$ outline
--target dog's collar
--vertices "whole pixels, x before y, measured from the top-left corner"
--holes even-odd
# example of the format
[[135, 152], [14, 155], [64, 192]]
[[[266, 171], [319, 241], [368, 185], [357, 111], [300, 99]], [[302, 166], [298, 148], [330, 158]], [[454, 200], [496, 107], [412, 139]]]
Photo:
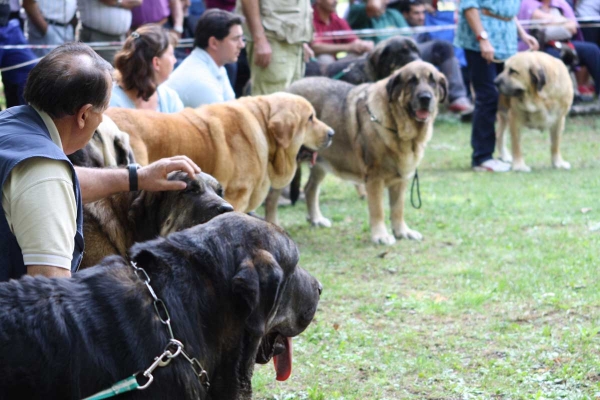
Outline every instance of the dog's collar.
[[398, 130], [396, 129], [390, 128], [384, 125], [383, 124], [374, 114], [371, 110], [368, 103], [368, 101], [365, 97], [365, 107], [370, 117], [370, 121], [377, 123], [379, 125], [385, 129], [392, 132], [396, 134], [398, 134]]

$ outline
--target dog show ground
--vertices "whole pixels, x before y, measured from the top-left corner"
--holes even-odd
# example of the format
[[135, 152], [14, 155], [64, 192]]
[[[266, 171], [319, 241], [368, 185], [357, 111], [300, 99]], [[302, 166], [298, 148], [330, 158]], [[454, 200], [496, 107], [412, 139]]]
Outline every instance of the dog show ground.
[[[473, 173], [470, 168], [470, 124], [461, 124], [452, 116], [440, 115], [419, 170], [422, 209], [413, 209], [407, 192], [406, 217], [424, 235], [424, 241], [401, 240], [391, 246], [372, 245], [366, 202], [359, 199], [353, 184], [328, 174], [321, 187], [322, 212], [332, 219], [332, 228], [311, 228], [306, 221], [306, 202], [279, 208], [280, 222], [300, 247], [300, 265], [322, 282], [324, 289], [314, 321], [294, 342], [294, 373], [287, 382], [276, 382], [272, 365], [256, 366], [253, 379], [254, 398], [259, 400], [474, 399], [592, 399], [600, 393], [600, 281], [598, 277], [600, 226], [600, 119], [594, 116], [568, 117], [562, 141], [562, 156], [571, 163], [571, 170], [553, 169], [550, 163], [550, 135], [525, 128], [520, 143], [532, 173]], [[309, 166], [304, 165], [305, 182]]]

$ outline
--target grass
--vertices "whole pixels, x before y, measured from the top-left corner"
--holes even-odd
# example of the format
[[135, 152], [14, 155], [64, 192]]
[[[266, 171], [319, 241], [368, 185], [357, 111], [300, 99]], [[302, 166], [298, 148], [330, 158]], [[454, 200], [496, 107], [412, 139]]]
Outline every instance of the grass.
[[359, 200], [353, 186], [332, 176], [326, 177], [321, 196], [323, 214], [335, 222], [330, 229], [311, 229], [305, 221], [306, 204], [280, 208], [281, 223], [301, 248], [301, 264], [322, 282], [324, 290], [314, 323], [294, 341], [294, 371], [288, 382], [276, 382], [272, 364], [256, 367], [253, 382], [255, 398], [272, 400], [311, 399], [600, 399], [600, 283], [598, 277], [598, 256], [600, 245], [600, 117], [576, 117], [569, 119], [563, 141], [563, 157], [572, 163], [572, 171], [550, 169], [549, 134], [526, 131], [522, 146], [533, 173], [478, 174], [470, 171], [470, 126], [441, 115], [420, 169], [423, 206], [419, 211], [407, 205], [407, 224], [425, 235], [423, 242], [401, 241], [389, 247], [370, 244], [366, 202]]

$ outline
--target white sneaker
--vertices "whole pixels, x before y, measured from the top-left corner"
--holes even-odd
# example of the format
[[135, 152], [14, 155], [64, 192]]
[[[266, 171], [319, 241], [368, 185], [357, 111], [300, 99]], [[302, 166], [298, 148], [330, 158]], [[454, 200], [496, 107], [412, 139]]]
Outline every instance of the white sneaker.
[[473, 167], [473, 171], [480, 172], [508, 172], [511, 168], [511, 164], [495, 159], [490, 159], [485, 161], [481, 164]]

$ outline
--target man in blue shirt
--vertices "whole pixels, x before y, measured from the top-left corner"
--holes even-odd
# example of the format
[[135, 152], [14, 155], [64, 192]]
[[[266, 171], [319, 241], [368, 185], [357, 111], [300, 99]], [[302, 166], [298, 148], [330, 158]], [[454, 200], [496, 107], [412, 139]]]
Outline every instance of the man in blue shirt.
[[235, 99], [235, 94], [231, 85], [224, 64], [236, 62], [241, 51], [245, 46], [241, 18], [229, 12], [218, 9], [210, 9], [201, 16], [196, 27], [194, 44], [195, 48], [190, 54], [170, 76], [165, 84], [176, 91], [185, 106], [194, 108], [201, 105], [222, 102]]
[[537, 50], [539, 46], [536, 40], [523, 29], [516, 18], [520, 8], [520, 0], [461, 0], [459, 7], [459, 19], [454, 44], [465, 49], [471, 81], [475, 92], [475, 107], [472, 126], [471, 143], [473, 149], [472, 160], [473, 171], [505, 172], [510, 170], [510, 164], [492, 158], [495, 147], [495, 124], [499, 95], [498, 91], [494, 84], [494, 79], [503, 69], [504, 61], [517, 52], [517, 34], [532, 50]]

